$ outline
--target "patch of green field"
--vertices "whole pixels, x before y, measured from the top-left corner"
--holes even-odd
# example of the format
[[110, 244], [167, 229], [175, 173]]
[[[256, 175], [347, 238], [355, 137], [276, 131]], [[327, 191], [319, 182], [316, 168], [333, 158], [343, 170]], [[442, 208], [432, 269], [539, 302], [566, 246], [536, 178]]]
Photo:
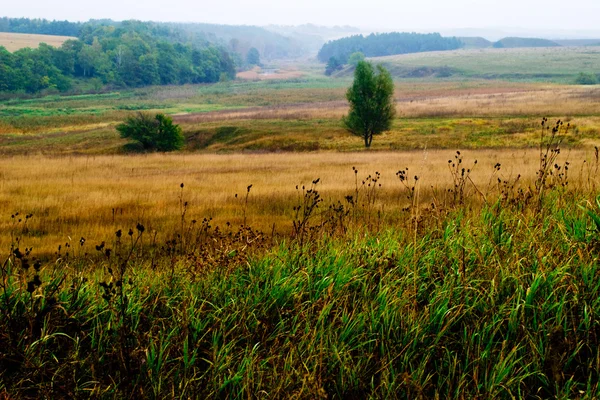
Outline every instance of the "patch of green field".
[[421, 69], [426, 73], [428, 67], [435, 73], [442, 68], [447, 68], [450, 75], [473, 78], [500, 79], [572, 83], [579, 72], [596, 73], [600, 70], [600, 49], [592, 47], [555, 47], [551, 48], [486, 49], [473, 49], [439, 52], [431, 52], [375, 58], [371, 60], [380, 63], [390, 70], [396, 77], [404, 77], [413, 75]]
[[[225, 152], [288, 151], [314, 151], [319, 150], [354, 151], [364, 149], [362, 139], [347, 132], [338, 119], [281, 119], [233, 120], [186, 124], [182, 125], [186, 139], [185, 151]], [[395, 120], [391, 130], [375, 137], [372, 146], [373, 150], [405, 150], [445, 148], [449, 149], [522, 148], [536, 147], [539, 142], [539, 121], [536, 117], [510, 118], [405, 118]], [[57, 154], [80, 153], [95, 154], [118, 153], [123, 151], [122, 147], [126, 142], [118, 136], [113, 124], [105, 125], [100, 124], [64, 132], [54, 130], [25, 135], [19, 134], [5, 134], [0, 136], [0, 154], [21, 154], [32, 153]], [[569, 119], [572, 127], [564, 142], [566, 146], [576, 147], [591, 143], [597, 143], [600, 118], [587, 117]], [[85, 116], [78, 117], [87, 120]]]

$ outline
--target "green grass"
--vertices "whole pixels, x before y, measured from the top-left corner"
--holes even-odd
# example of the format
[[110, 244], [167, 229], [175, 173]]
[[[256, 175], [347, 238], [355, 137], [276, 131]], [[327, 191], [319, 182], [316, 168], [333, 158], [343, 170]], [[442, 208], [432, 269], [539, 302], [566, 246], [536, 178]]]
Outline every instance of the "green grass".
[[600, 69], [600, 49], [589, 47], [557, 47], [551, 48], [493, 49], [475, 49], [440, 52], [433, 52], [374, 58], [373, 62], [380, 63], [390, 70], [394, 76], [408, 76], [419, 68], [430, 68], [434, 69], [449, 68], [453, 76], [471, 78], [502, 79], [511, 80], [574, 83], [576, 76], [581, 72], [597, 74]]
[[107, 239], [113, 253], [104, 257], [89, 244], [60, 250], [56, 261], [23, 268], [30, 255], [9, 257], [3, 266], [3, 286], [0, 290], [0, 391], [16, 397], [162, 397], [243, 398], [263, 395], [272, 398], [547, 398], [594, 398], [599, 396], [600, 296], [598, 248], [600, 233], [586, 213], [575, 205], [584, 204], [587, 196], [557, 189], [546, 197], [542, 214], [533, 213], [527, 203], [498, 202], [484, 208], [456, 205], [451, 210], [424, 212], [416, 234], [411, 223], [377, 228], [373, 220], [355, 221], [369, 228], [331, 236], [321, 231], [306, 230], [303, 234], [313, 235], [309, 245], [300, 245], [297, 237], [267, 246], [260, 236], [243, 229], [240, 236], [227, 236], [210, 229], [199, 229], [197, 238], [143, 249], [138, 243], [151, 243], [138, 228], [130, 237]]

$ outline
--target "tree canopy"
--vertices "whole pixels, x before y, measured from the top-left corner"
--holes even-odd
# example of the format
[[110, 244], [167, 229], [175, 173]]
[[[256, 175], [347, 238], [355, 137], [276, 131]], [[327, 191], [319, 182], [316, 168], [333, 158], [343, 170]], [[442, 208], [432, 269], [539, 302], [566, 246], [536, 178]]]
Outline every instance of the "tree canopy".
[[173, 122], [171, 118], [162, 114], [158, 114], [153, 117], [152, 115], [140, 112], [135, 115], [127, 118], [124, 122], [116, 127], [122, 138], [132, 139], [140, 143], [144, 150], [171, 151], [181, 149], [184, 144], [184, 139], [181, 128]]
[[388, 71], [380, 65], [375, 68], [369, 62], [359, 61], [355, 69], [353, 85], [348, 90], [346, 96], [350, 106], [349, 114], [343, 118], [343, 124], [348, 131], [363, 138], [367, 149], [371, 146], [373, 135], [379, 134], [390, 129], [395, 112], [393, 99], [394, 87], [393, 81]]
[[25, 48], [12, 53], [0, 46], [0, 91], [35, 93], [45, 90], [67, 91], [71, 88], [73, 80], [85, 80], [93, 78], [103, 84], [118, 87], [135, 87], [160, 84], [208, 83], [217, 82], [225, 76], [230, 79], [235, 78], [235, 65], [226, 48], [213, 45], [205, 41], [189, 41], [183, 33], [165, 25], [138, 21], [124, 21], [115, 26], [102, 23], [88, 23], [82, 26], [79, 33], [79, 39], [66, 41], [59, 49], [43, 44], [36, 49]]

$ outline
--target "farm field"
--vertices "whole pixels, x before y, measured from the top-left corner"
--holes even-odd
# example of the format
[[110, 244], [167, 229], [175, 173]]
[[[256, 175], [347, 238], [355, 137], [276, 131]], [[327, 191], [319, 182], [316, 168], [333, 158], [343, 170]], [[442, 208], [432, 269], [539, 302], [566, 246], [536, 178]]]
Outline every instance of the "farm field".
[[[600, 196], [600, 89], [564, 84], [580, 64], [566, 67], [548, 82], [486, 79], [467, 77], [398, 79], [394, 84], [397, 115], [390, 131], [375, 137], [372, 150], [364, 151], [362, 139], [346, 132], [339, 121], [349, 108], [344, 95], [351, 81], [348, 77], [324, 78], [314, 65], [298, 67], [305, 75], [293, 79], [225, 82], [212, 85], [168, 86], [69, 96], [5, 96], [0, 102], [0, 393], [0, 397], [75, 398], [343, 398], [600, 398]], [[114, 127], [137, 111], [167, 113], [182, 127], [186, 142], [183, 151], [167, 154], [130, 152]], [[490, 52], [490, 66], [498, 54]]]
[[66, 41], [70, 39], [74, 39], [73, 37], [49, 35], [28, 34], [0, 32], [0, 46], [5, 47], [8, 51], [13, 52], [25, 48], [37, 48], [41, 42], [54, 47], [59, 47]]

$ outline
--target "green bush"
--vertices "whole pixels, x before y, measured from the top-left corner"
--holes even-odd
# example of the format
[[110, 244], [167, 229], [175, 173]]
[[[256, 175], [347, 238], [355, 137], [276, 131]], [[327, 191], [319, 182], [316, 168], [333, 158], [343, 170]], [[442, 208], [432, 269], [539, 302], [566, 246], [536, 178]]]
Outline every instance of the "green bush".
[[143, 146], [144, 150], [169, 151], [178, 150], [182, 148], [184, 144], [184, 139], [181, 128], [176, 124], [174, 124], [171, 118], [162, 114], [158, 114], [153, 117], [148, 114], [139, 112], [134, 116], [128, 117], [125, 122], [116, 127], [122, 138], [127, 138], [132, 139], [138, 142]]
[[576, 84], [583, 85], [594, 85], [598, 83], [596, 76], [590, 73], [579, 73], [575, 81]]

